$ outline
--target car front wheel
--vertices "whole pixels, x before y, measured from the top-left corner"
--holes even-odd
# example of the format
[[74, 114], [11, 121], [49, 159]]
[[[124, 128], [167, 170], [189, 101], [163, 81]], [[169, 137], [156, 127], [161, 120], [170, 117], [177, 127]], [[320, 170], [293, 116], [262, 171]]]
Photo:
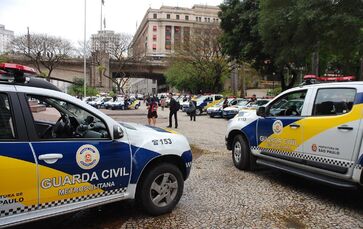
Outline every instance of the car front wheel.
[[233, 162], [235, 166], [236, 167], [241, 170], [253, 170], [255, 166], [255, 159], [253, 155], [251, 155], [250, 149], [249, 149], [247, 144], [243, 137], [240, 135], [238, 135], [234, 137], [234, 139], [232, 147], [232, 156]]
[[143, 178], [140, 185], [138, 189], [137, 201], [142, 208], [148, 213], [155, 216], [167, 213], [172, 211], [179, 201], [182, 195], [184, 186], [184, 182], [183, 177], [181, 172], [175, 165], [169, 164], [160, 164], [150, 170]]

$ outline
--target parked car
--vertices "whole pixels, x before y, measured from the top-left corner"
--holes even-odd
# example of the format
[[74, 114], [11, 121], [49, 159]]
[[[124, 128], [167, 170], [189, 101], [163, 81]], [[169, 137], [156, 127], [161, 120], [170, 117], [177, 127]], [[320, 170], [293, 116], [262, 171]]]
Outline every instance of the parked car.
[[[215, 105], [211, 107], [207, 108], [207, 113], [211, 118], [218, 117], [223, 117], [223, 113], [224, 107], [223, 109], [224, 100], [219, 101], [216, 105]], [[240, 101], [244, 99], [238, 98], [229, 98], [228, 101], [227, 107], [235, 105]]]
[[[217, 100], [219, 100], [223, 98], [223, 95], [217, 94], [214, 94], [210, 95], [204, 95], [199, 97], [195, 100], [196, 102], [197, 109], [196, 110], [196, 115], [200, 115], [204, 112], [206, 112], [206, 109], [205, 109], [208, 104], [213, 102]], [[186, 110], [186, 112], [189, 116], [189, 112], [188, 110], [189, 106], [189, 102], [188, 105], [184, 104], [183, 107], [184, 110]]]
[[98, 97], [97, 99], [88, 103], [90, 105], [94, 107], [99, 109], [100, 108], [104, 107], [104, 104], [109, 101], [112, 100], [112, 97]]
[[[166, 129], [130, 123], [117, 122], [102, 112], [70, 95], [64, 93], [47, 81], [33, 77], [10, 80], [0, 80], [0, 173], [0, 227], [11, 226], [84, 209], [122, 200], [133, 199], [150, 215], [159, 215], [171, 212], [178, 203], [183, 193], [184, 182], [189, 176], [192, 164], [192, 153], [187, 140], [183, 135], [170, 132]], [[14, 70], [36, 73], [30, 68], [12, 64], [0, 64], [0, 78], [8, 78]]]
[[228, 108], [223, 109], [222, 116], [223, 114], [223, 118], [229, 119], [234, 117], [241, 109], [246, 107], [246, 106], [249, 102], [250, 101], [246, 99], [242, 99], [238, 101], [238, 103], [232, 106], [226, 107]]
[[110, 109], [114, 110], [116, 109], [120, 109], [124, 110], [125, 108], [125, 104], [124, 97], [119, 96], [119, 98], [118, 96], [114, 102], [113, 99], [108, 101], [109, 102], [105, 102], [105, 105], [104, 105], [106, 109]]
[[260, 165], [269, 167], [327, 184], [345, 188], [353, 188], [363, 184], [363, 175], [362, 171], [363, 163], [363, 130], [362, 126], [363, 82], [347, 82], [345, 83], [328, 83], [307, 85], [290, 89], [283, 92], [267, 104], [258, 108], [256, 112], [242, 113], [235, 116], [228, 124], [226, 138], [227, 149], [232, 151], [232, 159], [235, 166], [242, 170], [252, 170]]

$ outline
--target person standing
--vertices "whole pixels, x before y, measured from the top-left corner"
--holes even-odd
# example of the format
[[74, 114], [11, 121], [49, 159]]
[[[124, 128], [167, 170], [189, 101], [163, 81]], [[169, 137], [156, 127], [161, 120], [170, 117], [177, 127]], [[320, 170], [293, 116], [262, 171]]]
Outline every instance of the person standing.
[[170, 93], [169, 92], [168, 96], [170, 99], [169, 107], [170, 111], [169, 116], [169, 126], [166, 127], [171, 128], [172, 126], [172, 116], [174, 116], [175, 122], [175, 128], [179, 127], [178, 126], [177, 115], [177, 111], [178, 111], [180, 107], [177, 106], [180, 106], [172, 96], [174, 94]]
[[196, 120], [196, 102], [194, 101], [190, 98], [189, 101], [189, 109], [190, 109], [189, 113], [190, 117], [190, 121], [194, 120], [195, 122]]
[[227, 107], [228, 107], [228, 99], [229, 98], [225, 97], [222, 107], [223, 107], [223, 109]]
[[148, 108], [148, 113], [147, 115], [148, 119], [148, 123], [149, 125], [153, 124], [155, 127], [156, 121], [157, 116], [158, 118], [157, 111], [157, 107], [158, 107], [157, 103], [154, 98], [151, 98], [149, 104], [148, 102], [147, 110]]

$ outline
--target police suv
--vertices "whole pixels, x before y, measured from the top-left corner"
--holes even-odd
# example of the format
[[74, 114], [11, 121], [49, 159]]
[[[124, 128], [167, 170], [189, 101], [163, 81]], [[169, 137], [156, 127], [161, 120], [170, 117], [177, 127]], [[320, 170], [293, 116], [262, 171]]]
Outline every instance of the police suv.
[[56, 87], [44, 80], [25, 76], [34, 73], [33, 69], [24, 66], [12, 64], [0, 64], [0, 223], [0, 227], [13, 225], [125, 199], [135, 199], [150, 215], [158, 215], [169, 212], [175, 207], [182, 195], [184, 182], [188, 177], [191, 169], [192, 159], [191, 150], [185, 136], [159, 128], [129, 123], [119, 123], [86, 103], [59, 91]]
[[363, 113], [363, 82], [346, 82], [342, 83], [330, 83], [309, 85], [293, 88], [282, 93], [266, 105], [258, 108], [257, 112], [241, 112], [229, 121], [226, 137], [227, 148], [232, 151], [232, 158], [235, 166], [242, 170], [251, 170], [257, 165], [262, 165], [274, 168], [332, 185], [348, 188], [352, 188], [363, 183], [362, 169], [363, 161], [363, 125], [362, 121]]

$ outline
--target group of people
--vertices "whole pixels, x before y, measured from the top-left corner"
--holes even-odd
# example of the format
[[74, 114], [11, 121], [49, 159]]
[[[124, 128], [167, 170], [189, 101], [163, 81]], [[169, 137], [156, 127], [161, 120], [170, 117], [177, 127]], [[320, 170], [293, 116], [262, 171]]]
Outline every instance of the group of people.
[[[158, 101], [155, 97], [151, 97], [147, 103], [148, 115], [147, 113], [148, 123], [150, 126], [151, 124], [155, 126], [157, 117], [158, 117], [157, 111], [158, 105]], [[180, 108], [180, 104], [172, 97], [173, 93], [169, 93], [168, 96], [170, 100], [169, 107], [170, 110], [169, 115], [169, 123], [168, 128], [172, 128], [172, 119], [174, 115], [175, 123], [174, 127], [178, 128], [177, 112]], [[163, 110], [164, 108], [166, 103], [164, 98], [162, 98], [161, 104]]]

